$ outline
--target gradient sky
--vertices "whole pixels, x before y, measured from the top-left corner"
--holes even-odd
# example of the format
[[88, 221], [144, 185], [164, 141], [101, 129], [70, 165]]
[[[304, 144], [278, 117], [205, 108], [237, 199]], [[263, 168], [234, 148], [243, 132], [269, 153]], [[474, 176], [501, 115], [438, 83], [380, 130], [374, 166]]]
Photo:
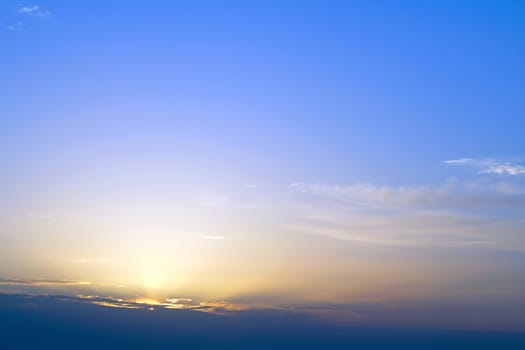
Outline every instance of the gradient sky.
[[40, 1], [33, 3], [3, 0], [0, 9], [0, 291], [137, 296], [158, 300], [182, 296], [259, 307], [309, 308], [325, 315], [373, 324], [525, 329], [525, 182], [525, 23], [525, 4], [520, 1], [118, 1]]

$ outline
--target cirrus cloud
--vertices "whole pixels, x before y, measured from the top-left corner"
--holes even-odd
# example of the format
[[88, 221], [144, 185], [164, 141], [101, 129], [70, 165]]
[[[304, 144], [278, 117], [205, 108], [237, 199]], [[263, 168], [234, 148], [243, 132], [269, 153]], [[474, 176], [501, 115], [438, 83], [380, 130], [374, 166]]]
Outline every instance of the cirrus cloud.
[[513, 176], [518, 175], [525, 174], [525, 167], [521, 165], [489, 158], [482, 159], [466, 158], [461, 158], [459, 159], [454, 159], [445, 161], [444, 163], [450, 165], [466, 165], [474, 167], [479, 168], [479, 173], [484, 174], [509, 175]]
[[288, 223], [286, 227], [296, 232], [319, 235], [362, 244], [375, 244], [397, 246], [418, 246], [427, 245], [453, 247], [490, 247], [496, 249], [525, 250], [525, 241], [522, 237], [525, 227], [522, 214], [525, 210], [525, 192], [521, 187], [508, 183], [479, 183], [473, 182], [435, 186], [383, 186], [371, 184], [360, 184], [340, 185], [295, 183], [290, 186], [295, 194], [295, 206], [290, 206], [295, 220]]

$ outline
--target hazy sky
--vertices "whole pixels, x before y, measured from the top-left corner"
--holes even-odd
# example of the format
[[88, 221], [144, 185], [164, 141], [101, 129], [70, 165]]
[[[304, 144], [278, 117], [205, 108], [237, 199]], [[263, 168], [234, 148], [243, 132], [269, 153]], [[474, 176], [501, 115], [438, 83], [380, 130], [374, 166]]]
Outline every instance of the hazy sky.
[[[159, 298], [182, 296], [277, 307], [324, 305], [315, 309], [345, 317], [355, 315], [348, 305], [366, 306], [380, 314], [370, 316], [370, 321], [440, 324], [456, 314], [459, 326], [479, 325], [479, 315], [492, 317], [480, 326], [525, 329], [519, 315], [525, 313], [525, 64], [525, 3], [516, 1], [60, 1], [26, 2], [3, 0], [0, 9], [0, 291], [48, 290], [71, 294], [88, 293]], [[411, 319], [413, 310], [427, 311]]]

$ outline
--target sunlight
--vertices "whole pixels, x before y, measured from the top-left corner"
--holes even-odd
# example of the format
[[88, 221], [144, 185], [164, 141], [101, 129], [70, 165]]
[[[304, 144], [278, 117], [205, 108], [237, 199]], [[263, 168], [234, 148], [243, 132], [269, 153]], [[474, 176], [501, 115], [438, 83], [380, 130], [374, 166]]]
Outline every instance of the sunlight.
[[146, 305], [155, 306], [163, 305], [165, 304], [157, 300], [152, 298], [144, 298], [140, 297], [132, 300], [131, 301], [138, 304], [142, 304]]
[[157, 270], [144, 270], [142, 274], [143, 286], [150, 289], [158, 289], [162, 286], [165, 281], [164, 275], [161, 271]]

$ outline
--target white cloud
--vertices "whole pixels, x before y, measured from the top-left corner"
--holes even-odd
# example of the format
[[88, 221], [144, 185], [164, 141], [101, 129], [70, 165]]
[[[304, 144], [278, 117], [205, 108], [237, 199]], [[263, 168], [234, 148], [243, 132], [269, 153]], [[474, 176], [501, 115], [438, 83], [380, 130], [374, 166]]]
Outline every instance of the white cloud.
[[20, 8], [18, 12], [21, 13], [32, 13], [39, 10], [39, 8], [38, 6], [34, 6], [30, 7], [28, 6], [24, 6]]
[[22, 6], [18, 9], [18, 13], [26, 15], [41, 17], [46, 17], [51, 15], [51, 12], [43, 9], [36, 5], [32, 6]]
[[448, 160], [443, 163], [450, 164], [466, 164], [470, 163], [474, 161], [474, 159], [470, 158], [459, 158], [461, 159], [458, 159]]
[[509, 175], [513, 176], [518, 175], [525, 174], [525, 167], [517, 164], [513, 164], [499, 160], [486, 158], [486, 159], [462, 158], [458, 159], [448, 160], [443, 163], [453, 165], [467, 165], [478, 168], [480, 169], [479, 173], [484, 174]]
[[502, 174], [510, 175], [516, 175], [525, 174], [525, 167], [518, 165], [512, 165], [508, 163], [507, 164], [493, 165], [492, 165], [487, 168], [482, 170], [481, 173], [494, 174], [504, 175]]

